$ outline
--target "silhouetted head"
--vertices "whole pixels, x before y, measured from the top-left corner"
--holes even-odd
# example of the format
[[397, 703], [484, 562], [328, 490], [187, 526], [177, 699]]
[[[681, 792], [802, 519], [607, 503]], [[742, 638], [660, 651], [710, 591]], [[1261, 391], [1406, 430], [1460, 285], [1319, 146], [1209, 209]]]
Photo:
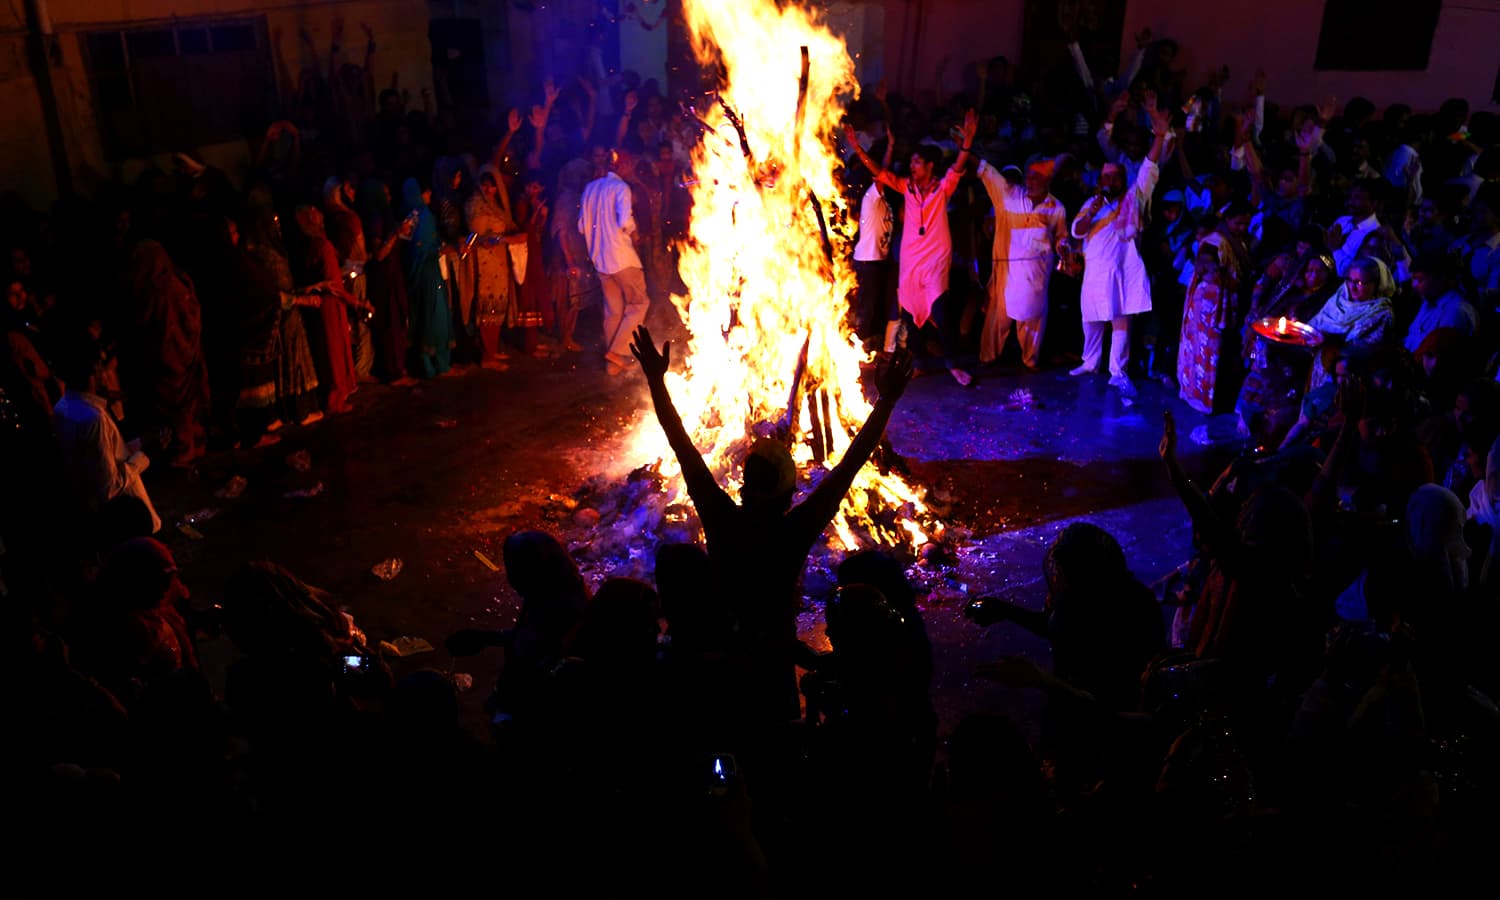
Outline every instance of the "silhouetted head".
[[507, 578], [523, 601], [517, 624], [517, 628], [532, 627], [558, 638], [577, 623], [588, 600], [587, 585], [575, 562], [560, 542], [552, 535], [539, 531], [527, 531], [514, 534], [504, 543], [503, 554]]
[[862, 584], [876, 588], [893, 608], [907, 616], [916, 609], [915, 595], [906, 577], [905, 571], [900, 562], [890, 554], [877, 550], [863, 550], [850, 555], [840, 564], [837, 574], [838, 582], [841, 587]]
[[121, 494], [106, 502], [100, 510], [97, 524], [100, 547], [107, 551], [133, 538], [150, 536], [153, 532], [153, 522], [151, 510], [143, 500], [133, 495]]
[[573, 653], [587, 660], [609, 664], [646, 667], [654, 662], [659, 631], [657, 592], [646, 582], [630, 578], [610, 578], [601, 585], [586, 609], [581, 626], [571, 649]]
[[761, 439], [754, 444], [745, 460], [741, 493], [742, 504], [747, 508], [776, 511], [784, 511], [789, 508], [795, 491], [796, 477], [796, 468], [789, 451], [783, 443], [772, 439]]
[[136, 537], [128, 540], [112, 551], [106, 559], [101, 577], [101, 585], [112, 601], [129, 610], [152, 610], [188, 596], [178, 577], [178, 569], [172, 554], [166, 546], [151, 537]]
[[1047, 605], [1051, 609], [1062, 597], [1086, 594], [1116, 586], [1130, 576], [1123, 550], [1116, 539], [1102, 528], [1086, 522], [1076, 522], [1064, 528], [1050, 546], [1044, 559], [1044, 572], [1048, 589]]
[[705, 550], [696, 543], [664, 543], [658, 546], [655, 562], [655, 580], [662, 610], [675, 646], [681, 641], [699, 645], [726, 636], [728, 619], [723, 609], [720, 594], [715, 588], [710, 560]]

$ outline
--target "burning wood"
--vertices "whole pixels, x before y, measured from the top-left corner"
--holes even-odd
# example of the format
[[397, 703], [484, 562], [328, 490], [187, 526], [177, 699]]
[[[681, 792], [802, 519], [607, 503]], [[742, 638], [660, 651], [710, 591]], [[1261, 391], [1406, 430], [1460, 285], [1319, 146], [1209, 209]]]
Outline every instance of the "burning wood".
[[[810, 480], [840, 457], [871, 410], [859, 380], [867, 355], [848, 322], [846, 300], [854, 286], [851, 237], [828, 223], [848, 221], [837, 175], [842, 165], [831, 140], [843, 116], [843, 102], [859, 90], [845, 45], [811, 11], [772, 0], [685, 0], [684, 12], [695, 54], [704, 66], [721, 66], [722, 80], [716, 99], [698, 117], [706, 132], [693, 153], [693, 211], [679, 266], [688, 294], [672, 298], [690, 334], [683, 371], [669, 373], [669, 388], [684, 422], [710, 466], [733, 495], [740, 485], [739, 464], [754, 437], [774, 431], [786, 433], [796, 461]], [[835, 520], [836, 547], [847, 550], [878, 544], [916, 549], [941, 530], [915, 489], [897, 474], [868, 465], [862, 470]], [[661, 472], [665, 506], [686, 502], [677, 465], [654, 421], [638, 431], [635, 454]], [[726, 153], [719, 140], [740, 148], [740, 154]]]

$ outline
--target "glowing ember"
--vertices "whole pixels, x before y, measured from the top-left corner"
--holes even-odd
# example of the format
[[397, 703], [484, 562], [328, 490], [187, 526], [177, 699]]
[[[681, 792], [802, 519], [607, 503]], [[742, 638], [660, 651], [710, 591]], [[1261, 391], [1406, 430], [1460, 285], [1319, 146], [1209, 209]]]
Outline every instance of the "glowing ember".
[[[693, 155], [693, 210], [688, 239], [681, 248], [680, 272], [690, 296], [672, 298], [691, 336], [683, 372], [668, 374], [668, 386], [684, 421], [707, 462], [733, 494], [739, 486], [738, 465], [754, 436], [771, 433], [786, 415], [794, 387], [798, 387], [795, 413], [790, 421], [794, 458], [806, 471], [835, 463], [871, 410], [859, 385], [860, 364], [868, 358], [846, 320], [846, 297], [854, 285], [846, 211], [835, 175], [842, 165], [830, 142], [842, 115], [841, 99], [857, 92], [854, 67], [843, 42], [808, 11], [769, 0], [685, 0], [684, 9], [696, 57], [708, 70], [722, 69], [721, 93], [701, 117], [706, 130]], [[896, 476], [865, 465], [833, 525], [843, 550], [875, 543], [916, 547], [935, 529], [917, 491]], [[659, 463], [673, 497], [682, 491], [676, 464], [659, 429], [650, 421], [638, 434], [636, 452]], [[818, 203], [828, 224], [829, 250], [820, 227]], [[800, 383], [797, 378], [804, 346], [807, 358]]]

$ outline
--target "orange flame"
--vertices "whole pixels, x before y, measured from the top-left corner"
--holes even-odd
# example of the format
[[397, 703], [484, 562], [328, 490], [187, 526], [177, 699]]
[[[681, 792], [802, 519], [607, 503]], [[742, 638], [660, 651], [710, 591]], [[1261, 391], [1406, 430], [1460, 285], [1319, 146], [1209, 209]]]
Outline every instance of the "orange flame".
[[[767, 0], [685, 0], [684, 9], [695, 55], [707, 69], [722, 67], [724, 86], [702, 119], [707, 130], [693, 153], [693, 209], [688, 238], [680, 247], [680, 272], [689, 296], [672, 298], [690, 334], [684, 372], [669, 374], [668, 386], [684, 422], [711, 468], [736, 491], [740, 464], [756, 431], [785, 417], [804, 345], [807, 351], [800, 401], [792, 422], [793, 456], [801, 467], [818, 466], [812, 449], [816, 431], [831, 432], [826, 466], [839, 459], [872, 409], [859, 387], [860, 364], [869, 359], [846, 320], [846, 298], [854, 286], [851, 237], [841, 226], [848, 214], [835, 173], [843, 166], [831, 143], [842, 116], [841, 98], [859, 90], [846, 45], [808, 10]], [[866, 464], [847, 496], [833, 525], [843, 550], [871, 543], [916, 547], [926, 542], [931, 528], [920, 494], [899, 477]], [[672, 494], [682, 490], [675, 461], [654, 423], [641, 431], [635, 452], [658, 460]], [[815, 204], [821, 204], [833, 250], [827, 253]]]

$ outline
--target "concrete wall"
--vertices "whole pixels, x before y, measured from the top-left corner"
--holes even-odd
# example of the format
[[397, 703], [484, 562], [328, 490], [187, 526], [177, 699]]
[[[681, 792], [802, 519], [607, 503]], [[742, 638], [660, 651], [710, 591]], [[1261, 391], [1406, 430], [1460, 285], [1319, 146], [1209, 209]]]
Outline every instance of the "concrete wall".
[[[370, 24], [376, 37], [375, 81], [378, 89], [391, 85], [393, 74], [418, 104], [422, 87], [431, 88], [432, 74], [428, 36], [429, 7], [425, 0], [49, 0], [48, 7], [61, 54], [61, 65], [53, 71], [63, 129], [76, 188], [84, 190], [101, 178], [132, 178], [152, 160], [107, 160], [94, 105], [93, 87], [85, 61], [83, 34], [95, 30], [201, 19], [265, 17], [269, 32], [281, 31], [281, 48], [293, 78], [307, 61], [299, 48], [298, 31], [304, 29], [311, 35], [320, 66], [327, 68], [332, 22], [340, 16], [345, 20], [344, 55], [362, 63], [365, 43], [360, 23]], [[25, 62], [24, 22], [18, 20], [21, 3], [0, 5], [0, 108], [5, 110], [8, 127], [0, 135], [0, 189], [19, 190], [34, 205], [46, 207], [56, 195], [35, 86]], [[199, 148], [208, 161], [237, 176], [250, 161], [252, 149], [244, 140]]]
[[1231, 73], [1230, 91], [1242, 91], [1258, 66], [1269, 75], [1268, 96], [1280, 102], [1316, 102], [1332, 95], [1344, 100], [1357, 95], [1367, 97], [1379, 106], [1402, 101], [1419, 110], [1434, 110], [1447, 96], [1466, 96], [1474, 110], [1497, 108], [1490, 102], [1500, 62], [1500, 0], [1444, 0], [1426, 72], [1332, 72], [1313, 69], [1324, 4], [1321, 0], [1261, 0], [1215, 3], [1210, 14], [1200, 0], [1128, 0], [1122, 55], [1134, 51], [1130, 35], [1143, 27], [1151, 27], [1155, 35], [1174, 38], [1181, 46], [1190, 86], [1201, 85], [1212, 67], [1228, 63]]

